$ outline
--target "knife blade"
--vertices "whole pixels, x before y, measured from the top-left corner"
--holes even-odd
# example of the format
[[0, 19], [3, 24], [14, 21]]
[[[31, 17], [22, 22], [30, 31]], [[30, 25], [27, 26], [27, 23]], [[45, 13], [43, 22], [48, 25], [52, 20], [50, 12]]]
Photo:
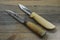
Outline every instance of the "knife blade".
[[10, 10], [5, 10], [5, 12], [6, 12], [11, 16], [21, 23], [24, 23], [25, 22], [24, 18], [23, 18], [16, 13]]
[[42, 28], [34, 23], [30, 21], [26, 21], [23, 19], [22, 18], [21, 16], [20, 16], [16, 13], [10, 10], [6, 10], [7, 13], [17, 20], [17, 21], [27, 25], [29, 28], [37, 34], [41, 36], [44, 36], [46, 33], [46, 31]]
[[19, 8], [24, 12], [30, 16], [30, 17], [34, 19], [40, 24], [47, 29], [55, 29], [55, 25], [48, 21], [46, 19], [34, 12], [30, 11], [31, 10], [21, 4], [18, 4]]

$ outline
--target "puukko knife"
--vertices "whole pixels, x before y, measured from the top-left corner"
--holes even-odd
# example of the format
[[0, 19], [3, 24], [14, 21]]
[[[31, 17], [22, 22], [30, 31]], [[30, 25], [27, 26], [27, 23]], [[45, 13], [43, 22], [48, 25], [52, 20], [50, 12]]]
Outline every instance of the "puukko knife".
[[19, 22], [23, 24], [27, 25], [28, 29], [29, 28], [37, 34], [41, 36], [44, 36], [46, 33], [46, 31], [42, 28], [34, 23], [30, 21], [28, 21], [22, 18], [21, 16], [14, 12], [10, 10], [6, 10], [7, 13], [14, 18]]
[[30, 11], [31, 10], [21, 4], [18, 4], [20, 9], [27, 14], [32, 18], [34, 19], [40, 24], [47, 29], [55, 29], [55, 25], [54, 25], [50, 22], [45, 19], [41, 16], [34, 12]]

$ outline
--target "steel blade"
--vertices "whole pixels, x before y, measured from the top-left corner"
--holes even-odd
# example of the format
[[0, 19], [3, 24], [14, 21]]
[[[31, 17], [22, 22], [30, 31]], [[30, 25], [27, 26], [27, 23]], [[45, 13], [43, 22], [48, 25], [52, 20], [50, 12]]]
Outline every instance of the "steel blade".
[[13, 17], [17, 20], [22, 23], [24, 23], [24, 18], [21, 17], [21, 16], [14, 12], [10, 10], [5, 10], [9, 15]]
[[18, 4], [20, 9], [22, 10], [29, 15], [33, 12], [31, 11], [29, 11], [31, 10], [21, 4]]

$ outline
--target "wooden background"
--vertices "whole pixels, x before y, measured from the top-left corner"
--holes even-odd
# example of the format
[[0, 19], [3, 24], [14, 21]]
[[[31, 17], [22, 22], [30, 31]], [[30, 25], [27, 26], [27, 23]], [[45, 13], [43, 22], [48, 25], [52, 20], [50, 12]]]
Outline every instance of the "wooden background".
[[[25, 13], [23, 12], [18, 8], [18, 3], [22, 4], [28, 7], [30, 9], [33, 11], [37, 12], [38, 14], [47, 19], [48, 21], [52, 22], [56, 26], [56, 30], [50, 30], [50, 31], [46, 30], [47, 31], [47, 37], [46, 36], [47, 40], [60, 40], [60, 0], [0, 0], [0, 40], [11, 40], [10, 38], [12, 38], [13, 39], [15, 36], [12, 36], [12, 35], [16, 35], [16, 37], [15, 40], [44, 40], [41, 37], [38, 36], [30, 30], [27, 27], [22, 24], [18, 22], [7, 14], [6, 12], [4, 12], [4, 10], [8, 9], [20, 14], [21, 17], [22, 16], [23, 17]], [[28, 20], [34, 22], [37, 24], [36, 22], [30, 19], [28, 16], [26, 16]], [[12, 36], [12, 37], [11, 36]]]

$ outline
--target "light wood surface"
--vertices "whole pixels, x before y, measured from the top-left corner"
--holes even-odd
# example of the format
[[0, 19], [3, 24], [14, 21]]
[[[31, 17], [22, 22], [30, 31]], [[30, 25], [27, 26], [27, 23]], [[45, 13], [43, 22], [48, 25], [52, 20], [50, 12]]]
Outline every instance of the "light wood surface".
[[39, 0], [35, 1], [33, 0], [32, 2], [31, 0], [29, 1], [25, 0], [27, 1], [23, 0], [22, 1], [18, 0], [1, 0], [0, 3], [0, 4], [4, 4], [13, 5], [17, 5], [19, 3], [26, 5], [36, 5], [47, 6], [51, 5], [52, 6], [60, 6], [60, 0], [41, 0], [37, 1]]

